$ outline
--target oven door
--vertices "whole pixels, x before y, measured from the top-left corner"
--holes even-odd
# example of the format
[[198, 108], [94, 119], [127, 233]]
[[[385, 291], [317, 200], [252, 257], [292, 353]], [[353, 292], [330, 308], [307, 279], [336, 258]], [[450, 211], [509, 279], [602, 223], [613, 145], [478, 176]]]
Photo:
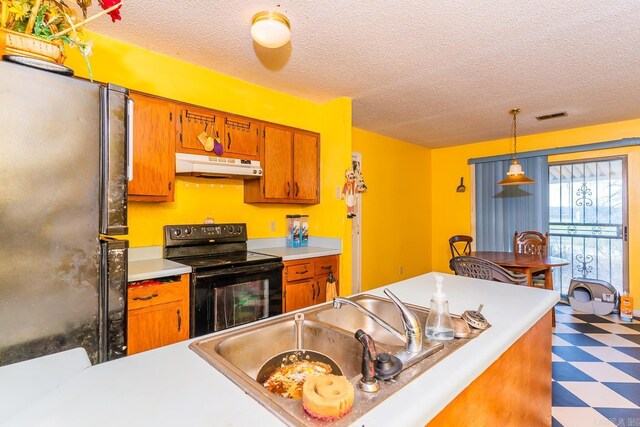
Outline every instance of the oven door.
[[206, 272], [197, 272], [192, 276], [191, 291], [191, 338], [276, 315], [282, 313], [282, 275], [283, 263], [277, 262], [248, 266], [227, 268]]

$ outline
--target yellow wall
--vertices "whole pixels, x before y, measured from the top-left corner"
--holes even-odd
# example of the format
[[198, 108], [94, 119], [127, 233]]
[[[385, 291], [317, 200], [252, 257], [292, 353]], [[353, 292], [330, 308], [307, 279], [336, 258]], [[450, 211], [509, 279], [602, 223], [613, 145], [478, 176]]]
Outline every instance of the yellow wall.
[[[471, 192], [456, 193], [455, 189], [462, 175], [468, 183], [470, 176], [470, 167], [467, 163], [467, 159], [510, 153], [512, 141], [508, 138], [446, 148], [434, 149], [431, 156], [432, 174], [432, 254], [433, 270], [449, 273], [448, 262], [450, 255], [448, 240], [453, 234], [471, 234]], [[632, 261], [640, 256], [640, 237], [634, 236], [633, 231], [640, 227], [640, 147], [631, 147], [622, 149], [607, 150], [550, 157], [549, 161], [589, 158], [621, 154], [628, 154], [628, 174], [629, 220], [630, 240], [629, 245], [630, 271], [630, 288], [637, 301], [640, 300], [640, 265]], [[640, 119], [600, 125], [520, 137], [518, 147], [524, 151], [587, 144], [640, 136]]]
[[[343, 260], [350, 260], [350, 231], [346, 232], [345, 205], [335, 197], [335, 188], [341, 186], [344, 180], [344, 171], [350, 164], [351, 142], [351, 100], [343, 97], [322, 105], [246, 82], [94, 33], [89, 33], [93, 43], [93, 54], [90, 58], [94, 80], [113, 83], [135, 90], [267, 121], [315, 131], [321, 134], [321, 151], [320, 204], [316, 206], [248, 204], [243, 203], [243, 183], [239, 180], [180, 177], [176, 180], [175, 203], [129, 203], [130, 245], [134, 246], [162, 245], [162, 225], [174, 223], [201, 223], [207, 217], [212, 217], [217, 222], [246, 221], [250, 238], [281, 237], [285, 236], [285, 214], [302, 213], [310, 215], [310, 231], [312, 236], [343, 238]], [[73, 69], [79, 77], [87, 77], [85, 61], [73, 51], [65, 64]], [[341, 263], [341, 293], [350, 293], [351, 261]], [[270, 221], [276, 221], [276, 230], [271, 232]]]
[[431, 271], [430, 243], [431, 239], [431, 150], [423, 147], [354, 128], [353, 133], [353, 150], [362, 154], [362, 170], [368, 190], [360, 195], [362, 209], [362, 290], [367, 290]]
[[[470, 185], [468, 158], [510, 153], [510, 138], [431, 150], [351, 127], [351, 100], [340, 99], [321, 105], [249, 83], [92, 33], [94, 45], [92, 62], [94, 78], [99, 81], [108, 81], [145, 92], [268, 121], [316, 131], [321, 134], [321, 205], [308, 207], [275, 205], [248, 205], [243, 203], [242, 181], [232, 180], [208, 180], [200, 178], [178, 178], [176, 188], [176, 203], [130, 203], [131, 246], [159, 245], [162, 241], [161, 226], [168, 223], [200, 222], [209, 215], [219, 222], [247, 221], [250, 238], [284, 236], [284, 215], [291, 213], [310, 214], [312, 235], [343, 238], [341, 293], [350, 293], [351, 263], [350, 221], [346, 220], [344, 202], [335, 198], [335, 191], [344, 183], [344, 170], [349, 166], [351, 149], [362, 153], [364, 174], [370, 189], [362, 195], [363, 215], [363, 291], [432, 270], [448, 271], [449, 251], [447, 241], [452, 234], [469, 234], [471, 230], [471, 192], [459, 193], [455, 191], [461, 176]], [[635, 120], [521, 137], [519, 146], [524, 151], [607, 141], [640, 135], [640, 120]], [[630, 256], [633, 261], [640, 253], [640, 239], [633, 239], [633, 230], [640, 225], [639, 192], [640, 154], [637, 148], [621, 150], [629, 154]], [[80, 76], [87, 76], [83, 59], [73, 53], [66, 63]], [[640, 287], [632, 285], [640, 280], [640, 267], [631, 262], [630, 281], [633, 294], [640, 300]], [[276, 232], [270, 231], [270, 221], [276, 221]]]

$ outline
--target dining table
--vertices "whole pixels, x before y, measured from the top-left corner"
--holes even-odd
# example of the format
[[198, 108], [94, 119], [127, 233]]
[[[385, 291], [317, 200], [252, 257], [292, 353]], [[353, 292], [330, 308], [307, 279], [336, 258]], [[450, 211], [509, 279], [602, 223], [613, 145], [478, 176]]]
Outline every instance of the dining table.
[[549, 256], [545, 255], [495, 251], [476, 251], [471, 253], [472, 256], [490, 261], [509, 270], [522, 273], [527, 276], [529, 286], [533, 286], [533, 274], [540, 272], [544, 272], [545, 276], [545, 289], [553, 290], [552, 271], [553, 267], [568, 265], [569, 261], [563, 258]]
[[[552, 268], [561, 266], [568, 265], [569, 261], [563, 258], [537, 254], [526, 254], [510, 252], [494, 251], [475, 251], [470, 254], [471, 256], [490, 261], [509, 270], [525, 274], [527, 277], [527, 282], [528, 286], [533, 286], [533, 277], [535, 273], [544, 272], [544, 281], [545, 289], [553, 290], [553, 285]], [[555, 313], [553, 313], [552, 322], [555, 326]]]

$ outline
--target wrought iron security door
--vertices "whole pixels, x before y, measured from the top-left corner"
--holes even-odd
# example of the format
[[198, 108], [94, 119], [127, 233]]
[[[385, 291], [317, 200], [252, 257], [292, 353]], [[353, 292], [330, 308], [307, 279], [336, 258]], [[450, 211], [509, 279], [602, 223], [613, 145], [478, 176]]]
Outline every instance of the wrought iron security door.
[[620, 293], [628, 289], [627, 232], [626, 157], [609, 158], [569, 163], [557, 163], [549, 165], [549, 229], [550, 233], [549, 254], [569, 260], [569, 265], [554, 269], [553, 285], [564, 297], [567, 293], [572, 277], [593, 278], [610, 282]]

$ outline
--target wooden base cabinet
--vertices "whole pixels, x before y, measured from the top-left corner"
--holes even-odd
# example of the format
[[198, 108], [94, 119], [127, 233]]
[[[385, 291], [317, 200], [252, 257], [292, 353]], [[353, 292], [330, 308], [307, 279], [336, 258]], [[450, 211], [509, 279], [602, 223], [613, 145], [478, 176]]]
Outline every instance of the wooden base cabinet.
[[133, 151], [133, 180], [128, 183], [128, 196], [130, 201], [172, 202], [174, 198], [175, 165], [176, 105], [171, 101], [138, 93], [130, 92], [130, 98], [134, 100]]
[[283, 279], [283, 311], [288, 312], [304, 308], [313, 305], [326, 302], [326, 283], [330, 273], [332, 273], [336, 282], [336, 287], [338, 287], [338, 273], [339, 259], [338, 255], [303, 259], [284, 262]]
[[128, 290], [127, 350], [127, 354], [130, 355], [184, 340], [189, 338], [189, 274], [176, 276], [167, 282], [143, 282], [130, 284]]
[[552, 404], [552, 344], [551, 311], [541, 319], [450, 403], [431, 421], [427, 425], [431, 427], [445, 426], [551, 426], [552, 416], [551, 412]]

